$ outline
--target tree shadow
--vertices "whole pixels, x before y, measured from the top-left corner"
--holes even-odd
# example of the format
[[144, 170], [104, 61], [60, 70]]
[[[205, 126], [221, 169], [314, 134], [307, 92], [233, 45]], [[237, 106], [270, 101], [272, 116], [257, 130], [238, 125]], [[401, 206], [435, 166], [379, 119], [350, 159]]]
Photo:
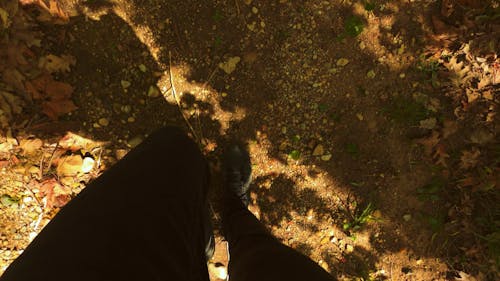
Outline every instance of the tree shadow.
[[[60, 77], [77, 86], [75, 101], [80, 108], [76, 113], [61, 120], [61, 132], [68, 130], [84, 131], [95, 139], [109, 140], [121, 147], [134, 136], [147, 134], [167, 124], [175, 124], [189, 130], [179, 109], [202, 137], [219, 145], [206, 151], [217, 171], [217, 157], [230, 136], [267, 149], [266, 157], [284, 166], [278, 174], [258, 175], [252, 186], [253, 200], [263, 222], [287, 244], [327, 263], [331, 271], [365, 278], [375, 270], [381, 254], [398, 252], [405, 247], [418, 257], [444, 257], [430, 248], [432, 235], [423, 218], [410, 225], [402, 219], [402, 214], [418, 212], [423, 204], [415, 199], [417, 187], [425, 184], [430, 175], [423, 163], [412, 164], [413, 142], [406, 137], [405, 125], [397, 124], [386, 112], [392, 101], [407, 96], [421, 77], [409, 72], [407, 79], [399, 78], [410, 63], [404, 62], [398, 67], [376, 61], [381, 54], [397, 54], [399, 48], [394, 43], [395, 37], [411, 45], [409, 56], [414, 52], [411, 35], [418, 38], [423, 34], [422, 23], [409, 22], [405, 11], [417, 7], [410, 3], [400, 6], [398, 11], [374, 11], [395, 17], [389, 33], [384, 33], [377, 48], [358, 49], [361, 39], [348, 37], [338, 40], [348, 14], [359, 14], [359, 8], [344, 5], [339, 10], [331, 9], [325, 14], [313, 14], [308, 3], [262, 4], [257, 13], [239, 1], [224, 5], [211, 1], [159, 1], [154, 7], [137, 0], [122, 1], [103, 1], [108, 9], [114, 9], [121, 18], [111, 14], [101, 17], [101, 21], [89, 21], [82, 16], [72, 20], [70, 25], [58, 27], [47, 26], [46, 30], [58, 35], [51, 38], [53, 50], [72, 53], [79, 61], [69, 77]], [[343, 229], [346, 217], [341, 211], [348, 197], [365, 206], [372, 202], [383, 218], [379, 225], [370, 227], [377, 235], [385, 237], [386, 242], [370, 236], [371, 251], [357, 246], [352, 253], [330, 249], [330, 237], [349, 238]], [[181, 107], [160, 97], [149, 98], [148, 90], [170, 70], [170, 66], [179, 68], [185, 77], [181, 84]], [[309, 28], [318, 33], [298, 42], [294, 41], [300, 29], [296, 21], [302, 17], [317, 18], [317, 26]], [[309, 188], [303, 178], [288, 176], [286, 169], [305, 169], [301, 176], [320, 181], [326, 177], [334, 183]], [[233, 74], [225, 74], [217, 65], [237, 54], [242, 60]], [[55, 125], [42, 126], [46, 121], [41, 117], [28, 132], [39, 135], [54, 129]], [[287, 69], [280, 61], [294, 56], [303, 68]], [[313, 152], [320, 143], [333, 160], [324, 160]], [[94, 122], [103, 117], [111, 119], [111, 125], [105, 128], [93, 128]], [[338, 59], [347, 57], [352, 62], [347, 66], [338, 66]], [[328, 83], [327, 91], [316, 91], [316, 83]], [[291, 151], [300, 151], [300, 159], [293, 161], [290, 156]], [[376, 79], [366, 79], [366, 74], [376, 68]], [[395, 34], [404, 25], [408, 34]], [[209, 88], [210, 94], [205, 95], [199, 85]], [[300, 234], [304, 241], [294, 241], [293, 235]], [[320, 254], [314, 253], [316, 246], [325, 248]], [[260, 27], [267, 32], [247, 33]], [[133, 82], [125, 90], [122, 81]], [[139, 69], [141, 63], [148, 70], [144, 73]], [[442, 205], [433, 205], [429, 208], [442, 209]], [[214, 178], [214, 185], [220, 184], [220, 179]], [[369, 20], [363, 19], [363, 24], [369, 25]], [[347, 263], [339, 262], [343, 255]], [[316, 68], [310, 69], [311, 61]], [[307, 236], [320, 233], [317, 237]]]

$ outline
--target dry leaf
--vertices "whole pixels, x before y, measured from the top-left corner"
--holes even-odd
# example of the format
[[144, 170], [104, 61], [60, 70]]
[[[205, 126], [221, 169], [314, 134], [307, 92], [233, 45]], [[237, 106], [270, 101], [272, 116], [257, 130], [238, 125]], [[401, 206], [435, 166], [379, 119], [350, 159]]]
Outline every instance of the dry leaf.
[[447, 167], [446, 160], [446, 159], [450, 157], [449, 154], [447, 154], [445, 150], [445, 146], [442, 144], [438, 144], [436, 147], [436, 149], [433, 155], [433, 159], [435, 159], [437, 165], [438, 164], [444, 166], [442, 167]]
[[53, 80], [50, 75], [46, 74], [39, 77], [26, 84], [27, 88], [34, 99], [45, 99], [42, 103], [42, 110], [47, 116], [53, 120], [57, 120], [58, 116], [74, 111], [78, 107], [71, 101], [71, 96], [73, 92], [73, 87], [66, 83]]
[[62, 207], [70, 201], [71, 197], [71, 193], [72, 193], [70, 188], [62, 185], [54, 179], [50, 179], [41, 183], [39, 190], [40, 190], [41, 195], [45, 197], [47, 201], [47, 208], [58, 207]]
[[70, 155], [72, 156], [67, 156], [60, 159], [59, 163], [56, 170], [58, 175], [58, 176], [62, 177], [67, 176], [74, 176], [78, 174], [81, 170], [81, 168], [83, 164], [83, 160], [81, 156], [79, 155]]
[[76, 152], [74, 151], [83, 150], [90, 151], [96, 148], [104, 145], [104, 143], [102, 142], [95, 141], [83, 137], [71, 132], [67, 132], [67, 133], [59, 142], [59, 147]]
[[43, 142], [42, 140], [37, 138], [38, 139], [29, 139], [21, 140], [20, 143], [20, 148], [23, 150], [24, 154], [32, 154], [38, 150], [43, 146]]
[[461, 161], [460, 168], [465, 170], [473, 168], [476, 166], [479, 160], [480, 152], [477, 148], [474, 148], [469, 151], [462, 151]]
[[63, 115], [71, 112], [77, 109], [77, 106], [70, 100], [55, 100], [51, 101], [45, 102], [42, 105], [42, 112], [47, 115], [50, 119], [55, 120], [57, 120], [60, 115]]
[[452, 120], [444, 120], [443, 125], [442, 134], [444, 139], [448, 138], [449, 136], [455, 134], [458, 129], [458, 123]]
[[439, 142], [440, 141], [440, 137], [439, 132], [435, 131], [433, 131], [431, 135], [429, 137], [417, 140], [417, 143], [421, 144], [424, 147], [424, 151], [427, 156], [431, 156], [434, 148]]
[[68, 72], [71, 70], [71, 66], [75, 65], [76, 61], [77, 60], [73, 57], [69, 55], [64, 55], [58, 56], [51, 54], [46, 56], [39, 59], [39, 65], [38, 63], [39, 68], [47, 70], [50, 74], [57, 72]]

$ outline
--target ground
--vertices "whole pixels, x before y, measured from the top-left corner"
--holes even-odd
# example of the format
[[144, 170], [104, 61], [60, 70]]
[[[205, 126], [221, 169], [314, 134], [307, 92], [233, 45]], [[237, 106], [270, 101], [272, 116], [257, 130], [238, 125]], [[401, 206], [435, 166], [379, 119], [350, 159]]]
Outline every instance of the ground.
[[[190, 133], [210, 162], [214, 177], [212, 184], [214, 219], [218, 226], [219, 158], [223, 146], [234, 138], [247, 144], [251, 154], [253, 171], [250, 209], [280, 241], [303, 253], [341, 280], [498, 280], [499, 246], [498, 172], [500, 156], [498, 117], [500, 70], [498, 55], [500, 30], [498, 2], [465, 0], [355, 1], [348, 0], [272, 1], [244, 0], [227, 1], [93, 0], [82, 1], [24, 0], [19, 2], [8, 0], [0, 11], [2, 27], [0, 100], [1, 110], [0, 159], [1, 175], [0, 270], [4, 270], [64, 204], [154, 130], [168, 124], [180, 126]], [[226, 247], [217, 227], [217, 251], [209, 267], [213, 281], [223, 276], [227, 264]], [[137, 193], [140, 201], [152, 195]]]

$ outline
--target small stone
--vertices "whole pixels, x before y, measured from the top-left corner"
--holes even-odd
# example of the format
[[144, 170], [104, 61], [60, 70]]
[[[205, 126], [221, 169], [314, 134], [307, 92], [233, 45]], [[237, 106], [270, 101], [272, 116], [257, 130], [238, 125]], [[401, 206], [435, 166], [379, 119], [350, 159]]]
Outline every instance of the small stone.
[[284, 141], [280, 144], [279, 149], [280, 151], [284, 151], [287, 150], [288, 146], [288, 143], [285, 141]]
[[253, 8], [252, 6], [252, 13], [257, 14], [258, 12], [258, 8], [254, 6]]
[[323, 155], [320, 157], [322, 161], [326, 161], [325, 162], [330, 160], [332, 157], [332, 155], [328, 153], [328, 154]]
[[312, 153], [313, 156], [320, 156], [324, 154], [324, 149], [323, 145], [319, 144], [314, 148], [314, 149]]
[[121, 80], [121, 85], [123, 89], [126, 89], [130, 87], [131, 85], [131, 83], [130, 82], [125, 80]]
[[406, 76], [406, 74], [404, 73], [402, 73], [398, 76], [402, 79], [404, 79]]
[[115, 157], [119, 160], [121, 160], [128, 152], [127, 150], [123, 149], [117, 149], [115, 152]]
[[223, 97], [227, 97], [228, 95], [228, 93], [224, 92], [222, 92], [221, 95]]
[[92, 158], [90, 157], [86, 157], [83, 159], [83, 163], [81, 167], [81, 172], [84, 173], [89, 173], [93, 169], [95, 162], [96, 161]]
[[359, 48], [362, 50], [363, 50], [367, 47], [366, 46], [364, 42], [360, 42], [359, 44]]
[[363, 121], [364, 119], [364, 117], [361, 113], [357, 113], [356, 116], [357, 117], [359, 121]]
[[367, 72], [367, 77], [371, 79], [375, 78], [376, 74], [374, 70], [371, 70]]
[[246, 5], [250, 5], [252, 2], [252, 0], [244, 0], [244, 2]]
[[330, 240], [331, 243], [336, 244], [338, 243], [338, 238], [337, 238], [334, 236], [332, 236], [332, 238]]
[[140, 64], [138, 67], [141, 72], [145, 73], [147, 71], [147, 67], [143, 64]]
[[352, 253], [354, 251], [354, 247], [353, 246], [348, 244], [347, 246], [346, 244], [346, 252], [348, 253]]
[[137, 136], [133, 138], [131, 138], [131, 139], [127, 141], [127, 145], [131, 147], [132, 148], [136, 147], [138, 145], [143, 141], [143, 137], [141, 136]]
[[160, 96], [160, 91], [157, 87], [152, 85], [152, 86], [149, 87], [148, 92], [148, 97], [155, 98]]
[[23, 199], [23, 203], [28, 204], [32, 202], [33, 200], [33, 198], [31, 197], [24, 197]]
[[337, 63], [336, 61], [337, 66], [342, 67], [346, 66], [349, 62], [349, 60], [345, 58], [341, 58], [337, 60]]
[[100, 118], [98, 121], [98, 123], [99, 125], [104, 127], [109, 125], [109, 120], [105, 118]]
[[410, 221], [412, 217], [411, 214], [405, 214], [403, 217], [403, 218], [406, 222]]
[[129, 113], [131, 110], [131, 106], [129, 105], [125, 105], [121, 107], [121, 111], [125, 113]]
[[136, 121], [137, 120], [133, 117], [129, 117], [127, 120], [128, 123], [132, 123]]

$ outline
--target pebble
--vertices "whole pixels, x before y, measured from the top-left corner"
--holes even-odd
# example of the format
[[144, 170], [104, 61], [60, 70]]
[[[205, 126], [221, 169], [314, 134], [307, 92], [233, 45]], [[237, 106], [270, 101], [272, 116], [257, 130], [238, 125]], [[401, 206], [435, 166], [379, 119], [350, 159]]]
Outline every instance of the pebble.
[[412, 217], [411, 214], [405, 214], [403, 217], [403, 218], [406, 222], [410, 221]]
[[367, 77], [371, 79], [375, 78], [376, 74], [374, 70], [371, 70], [367, 72]]
[[132, 123], [136, 121], [134, 117], [129, 117], [127, 120], [127, 122]]
[[105, 118], [100, 118], [98, 121], [98, 123], [99, 125], [104, 127], [109, 125], [109, 120]]
[[325, 161], [329, 161], [332, 157], [332, 155], [330, 154], [326, 154], [321, 156], [321, 160], [327, 162]]
[[93, 158], [89, 157], [85, 157], [83, 160], [83, 162], [81, 168], [82, 173], [89, 173], [93, 169], [95, 162], [95, 160]]
[[253, 8], [252, 6], [252, 13], [257, 14], [258, 12], [258, 8], [254, 6]]
[[127, 141], [127, 145], [133, 148], [140, 144], [143, 140], [143, 137], [141, 136], [137, 136], [133, 138], [131, 138], [131, 139]]
[[337, 66], [341, 67], [346, 66], [349, 62], [349, 60], [345, 58], [342, 58], [338, 59], [336, 63], [337, 65]]
[[131, 83], [130, 82], [125, 80], [121, 80], [121, 85], [123, 89], [126, 89], [131, 86]]
[[346, 252], [348, 253], [352, 253], [354, 250], [354, 246], [350, 245], [346, 245]]
[[145, 73], [147, 71], [147, 67], [143, 64], [140, 64], [138, 67], [141, 72]]
[[160, 96], [160, 92], [158, 88], [157, 87], [152, 85], [152, 86], [149, 87], [148, 92], [148, 96], [152, 98], [155, 98]]
[[314, 148], [314, 149], [312, 153], [313, 156], [320, 156], [324, 154], [324, 149], [323, 145], [319, 144]]

